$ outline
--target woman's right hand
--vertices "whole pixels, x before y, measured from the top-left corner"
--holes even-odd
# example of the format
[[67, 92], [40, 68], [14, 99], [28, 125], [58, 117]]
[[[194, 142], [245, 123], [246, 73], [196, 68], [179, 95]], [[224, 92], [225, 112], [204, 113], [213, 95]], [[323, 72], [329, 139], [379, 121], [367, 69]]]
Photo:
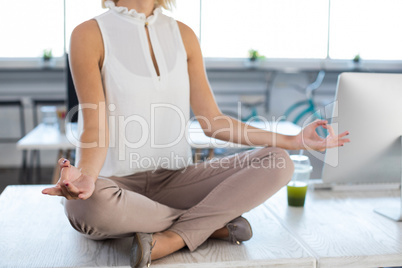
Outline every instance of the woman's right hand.
[[47, 188], [42, 191], [43, 195], [44, 194], [59, 196], [64, 196], [66, 199], [71, 200], [81, 199], [84, 200], [89, 198], [93, 193], [95, 188], [95, 184], [96, 178], [83, 174], [79, 169], [69, 163], [68, 159], [60, 158], [58, 162], [60, 166], [61, 170], [60, 178], [57, 184], [53, 187]]

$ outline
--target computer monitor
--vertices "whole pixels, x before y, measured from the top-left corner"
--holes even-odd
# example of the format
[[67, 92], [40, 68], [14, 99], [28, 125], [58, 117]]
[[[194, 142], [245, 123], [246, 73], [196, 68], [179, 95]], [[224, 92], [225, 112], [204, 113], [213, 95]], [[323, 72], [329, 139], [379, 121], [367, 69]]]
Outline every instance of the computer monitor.
[[337, 149], [330, 149], [326, 151], [322, 177], [323, 183], [366, 183], [401, 182], [401, 161], [402, 109], [402, 74], [368, 73], [342, 73], [338, 79], [335, 103], [331, 120], [340, 133], [349, 130], [351, 142]]

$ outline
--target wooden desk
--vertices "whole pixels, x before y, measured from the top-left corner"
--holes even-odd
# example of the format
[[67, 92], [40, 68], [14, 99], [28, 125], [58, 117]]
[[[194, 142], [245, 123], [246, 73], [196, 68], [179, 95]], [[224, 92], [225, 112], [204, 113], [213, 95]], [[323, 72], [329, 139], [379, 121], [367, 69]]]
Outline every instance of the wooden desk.
[[[165, 268], [182, 267], [308, 267], [369, 267], [402, 266], [402, 222], [394, 222], [373, 212], [373, 207], [385, 206], [398, 201], [399, 191], [355, 192], [308, 191], [306, 203], [304, 208], [287, 207], [285, 186], [275, 195], [260, 206], [245, 214], [253, 227], [254, 237], [240, 246], [232, 245], [226, 242], [217, 240], [209, 240], [193, 253], [185, 249], [160, 260], [152, 262], [152, 266]], [[131, 238], [106, 241], [93, 241], [84, 238], [70, 226], [60, 202], [61, 198], [41, 195], [41, 191], [47, 185], [8, 186], [0, 197], [0, 267], [68, 267], [121, 266], [128, 267]]]
[[[129, 266], [129, 254], [132, 238], [103, 241], [94, 241], [85, 238], [71, 227], [64, 213], [64, 209], [60, 202], [61, 198], [42, 195], [40, 191], [48, 185], [31, 185], [29, 186], [8, 186], [0, 196], [0, 267], [86, 267]], [[214, 267], [224, 268], [235, 267], [287, 267], [291, 268], [298, 267], [305, 268], [316, 267], [315, 259], [282, 225], [264, 204], [245, 214], [253, 227], [254, 238], [238, 246], [219, 240], [209, 240], [192, 253], [185, 249], [162, 259], [152, 262], [152, 267], [170, 268], [187, 267], [207, 268]]]
[[285, 228], [315, 256], [320, 268], [329, 267], [385, 267], [402, 265], [402, 222], [395, 222], [376, 213], [372, 209], [379, 207], [386, 207], [393, 203], [398, 204], [401, 192], [393, 190], [383, 191], [338, 192], [319, 190], [314, 191], [308, 190], [305, 208], [287, 207], [287, 199], [286, 188], [283, 189], [267, 202], [269, 211], [273, 213]]

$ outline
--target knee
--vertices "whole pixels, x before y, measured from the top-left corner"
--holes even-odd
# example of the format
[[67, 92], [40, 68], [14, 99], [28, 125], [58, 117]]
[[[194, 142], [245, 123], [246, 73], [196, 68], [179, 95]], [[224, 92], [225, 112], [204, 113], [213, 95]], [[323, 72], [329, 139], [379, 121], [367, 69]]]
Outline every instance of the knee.
[[65, 213], [70, 223], [74, 229], [83, 234], [89, 238], [97, 240], [106, 238], [109, 231], [108, 222], [114, 217], [110, 199], [121, 190], [117, 185], [108, 185], [106, 186], [104, 181], [98, 180], [93, 195], [86, 200], [66, 200], [64, 204], [65, 209]]
[[268, 169], [271, 173], [272, 171], [272, 176], [277, 182], [283, 186], [287, 185], [291, 179], [294, 171], [294, 165], [287, 151], [281, 148], [273, 147], [263, 147], [257, 152], [260, 160], [260, 164], [264, 169]]
[[274, 148], [275, 156], [274, 155], [275, 163], [274, 169], [275, 169], [277, 178], [276, 179], [280, 181], [281, 185], [283, 186], [287, 185], [290, 181], [293, 175], [294, 171], [294, 164], [286, 150], [279, 148]]
[[96, 225], [96, 216], [91, 209], [87, 209], [90, 207], [93, 208], [93, 204], [89, 205], [92, 201], [89, 199], [85, 200], [67, 200], [64, 205], [66, 215], [72, 227], [77, 231], [86, 236], [92, 236], [97, 237], [96, 231], [98, 228]]

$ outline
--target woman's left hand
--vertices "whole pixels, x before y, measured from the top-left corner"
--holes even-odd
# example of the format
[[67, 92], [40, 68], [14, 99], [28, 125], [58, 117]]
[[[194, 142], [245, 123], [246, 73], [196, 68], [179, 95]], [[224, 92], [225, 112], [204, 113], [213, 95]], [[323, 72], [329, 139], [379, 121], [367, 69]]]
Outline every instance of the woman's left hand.
[[[300, 149], [321, 151], [325, 151], [328, 148], [332, 148], [342, 146], [346, 143], [350, 142], [350, 140], [344, 137], [350, 134], [346, 131], [338, 135], [335, 134], [333, 129], [326, 120], [316, 120], [302, 129], [302, 130], [296, 137], [297, 144]], [[315, 130], [320, 126], [328, 130], [328, 136], [324, 138], [320, 137]]]

